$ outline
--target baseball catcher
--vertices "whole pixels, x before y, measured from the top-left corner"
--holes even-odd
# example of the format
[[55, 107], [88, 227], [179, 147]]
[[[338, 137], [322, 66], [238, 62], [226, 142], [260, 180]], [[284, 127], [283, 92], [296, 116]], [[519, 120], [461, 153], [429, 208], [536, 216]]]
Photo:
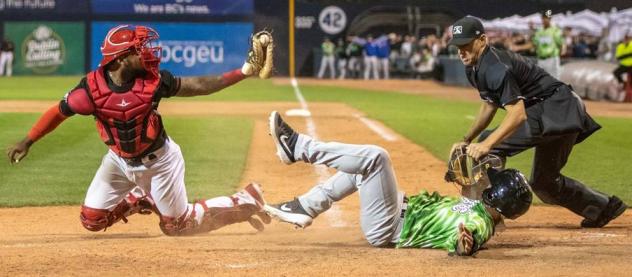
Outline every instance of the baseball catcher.
[[191, 78], [179, 78], [165, 70], [159, 70], [161, 47], [154, 45], [160, 35], [150, 27], [122, 25], [113, 28], [108, 32], [100, 49], [103, 57], [97, 69], [87, 74], [74, 89], [70, 90], [59, 103], [49, 108], [34, 125], [23, 140], [10, 147], [7, 154], [11, 163], [16, 163], [25, 158], [31, 146], [68, 118], [76, 114], [94, 116], [100, 138], [109, 148], [87, 191], [85, 201], [81, 208], [80, 219], [83, 226], [90, 231], [104, 230], [120, 220], [127, 222], [127, 217], [136, 213], [146, 214], [155, 213], [160, 216], [160, 227], [164, 234], [171, 236], [188, 235], [214, 230], [226, 225], [241, 222], [248, 222], [258, 230], [262, 230], [265, 223], [269, 223], [270, 219], [263, 211], [264, 200], [260, 187], [256, 184], [247, 185], [244, 189], [228, 197], [219, 197], [188, 204], [184, 180], [184, 160], [179, 146], [165, 131], [158, 109], [160, 101], [164, 98], [209, 95], [253, 75], [263, 78], [269, 77], [273, 66], [273, 43], [271, 34], [265, 30], [252, 36], [248, 57], [242, 67], [218, 76], [207, 76]]
[[[503, 217], [514, 219], [525, 213], [530, 206], [532, 195], [526, 180], [521, 173], [513, 169], [501, 169], [491, 162], [478, 168], [489, 167], [480, 179], [464, 188], [462, 197], [450, 197], [424, 191], [417, 195], [408, 198], [401, 192], [397, 190], [397, 182], [388, 152], [380, 147], [372, 145], [357, 145], [334, 142], [323, 142], [296, 132], [283, 120], [277, 112], [272, 112], [270, 119], [270, 133], [276, 146], [277, 154], [283, 163], [290, 164], [299, 161], [315, 165], [320, 164], [339, 170], [323, 184], [315, 185], [310, 191], [290, 201], [272, 205], [265, 205], [265, 210], [274, 218], [304, 228], [310, 225], [317, 216], [330, 208], [332, 204], [358, 191], [360, 196], [361, 227], [368, 242], [373, 246], [382, 247], [394, 246], [400, 248], [434, 248], [447, 250], [458, 255], [472, 255], [494, 235], [496, 225], [502, 222]], [[484, 188], [474, 198], [467, 196], [476, 187]], [[473, 171], [473, 168], [464, 168], [458, 175]], [[489, 180], [489, 186], [483, 186], [484, 180]]]

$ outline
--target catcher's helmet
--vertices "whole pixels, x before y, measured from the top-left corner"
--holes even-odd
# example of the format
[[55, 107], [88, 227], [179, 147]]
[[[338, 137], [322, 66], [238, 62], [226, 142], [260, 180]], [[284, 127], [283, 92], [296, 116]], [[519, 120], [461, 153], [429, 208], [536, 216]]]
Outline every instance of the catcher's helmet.
[[489, 169], [488, 174], [490, 180], [491, 186], [483, 191], [483, 202], [497, 211], [505, 217], [511, 219], [515, 219], [527, 212], [532, 202], [532, 194], [527, 181], [523, 174], [515, 169], [507, 169], [500, 171]]
[[143, 26], [120, 25], [111, 29], [107, 34], [100, 49], [103, 57], [99, 65], [101, 67], [106, 65], [117, 58], [125, 55], [135, 50], [140, 56], [141, 61], [145, 70], [156, 75], [158, 74], [158, 68], [161, 57], [161, 47], [152, 45], [159, 37], [157, 32], [153, 29], [149, 27]]

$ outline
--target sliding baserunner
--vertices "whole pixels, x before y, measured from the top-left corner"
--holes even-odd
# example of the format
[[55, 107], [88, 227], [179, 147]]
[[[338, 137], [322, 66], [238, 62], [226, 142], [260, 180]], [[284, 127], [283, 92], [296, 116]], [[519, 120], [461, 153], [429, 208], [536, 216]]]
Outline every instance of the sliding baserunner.
[[[379, 247], [422, 248], [433, 248], [444, 249], [459, 255], [472, 255], [494, 235], [496, 225], [501, 222], [503, 217], [515, 219], [527, 211], [531, 203], [532, 195], [525, 178], [521, 173], [513, 169], [501, 170], [490, 170], [489, 179], [493, 185], [482, 193], [482, 201], [461, 197], [451, 197], [423, 191], [419, 194], [408, 198], [397, 189], [397, 183], [388, 152], [382, 148], [372, 145], [357, 145], [334, 142], [323, 142], [296, 132], [275, 111], [270, 114], [270, 132], [277, 149], [277, 154], [283, 163], [290, 164], [299, 161], [316, 165], [321, 164], [339, 170], [336, 174], [329, 178], [325, 183], [314, 186], [311, 190], [291, 201], [265, 206], [265, 210], [273, 217], [285, 222], [304, 228], [310, 225], [314, 218], [328, 210], [332, 204], [358, 191], [360, 195], [361, 227], [367, 240], [371, 245]], [[468, 187], [464, 187], [464, 192], [471, 192]]]

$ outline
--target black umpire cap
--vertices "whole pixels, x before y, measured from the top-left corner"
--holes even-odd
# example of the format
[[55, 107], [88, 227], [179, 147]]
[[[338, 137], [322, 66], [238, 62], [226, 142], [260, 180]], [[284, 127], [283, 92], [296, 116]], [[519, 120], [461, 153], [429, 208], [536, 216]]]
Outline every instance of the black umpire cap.
[[452, 26], [452, 37], [448, 44], [451, 45], [461, 46], [469, 43], [473, 40], [479, 37], [480, 35], [485, 33], [484, 28], [482, 23], [477, 17], [467, 16], [462, 18], [455, 22]]

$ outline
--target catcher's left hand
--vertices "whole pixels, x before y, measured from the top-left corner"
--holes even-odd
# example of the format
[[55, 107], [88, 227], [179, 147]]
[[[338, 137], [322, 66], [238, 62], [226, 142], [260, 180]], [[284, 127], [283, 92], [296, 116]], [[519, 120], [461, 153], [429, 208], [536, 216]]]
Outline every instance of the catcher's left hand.
[[248, 57], [241, 70], [243, 74], [249, 76], [257, 74], [260, 78], [265, 79], [270, 77], [273, 69], [273, 55], [274, 43], [272, 35], [269, 31], [263, 31], [255, 33], [251, 38], [250, 43], [251, 45], [248, 53]]

